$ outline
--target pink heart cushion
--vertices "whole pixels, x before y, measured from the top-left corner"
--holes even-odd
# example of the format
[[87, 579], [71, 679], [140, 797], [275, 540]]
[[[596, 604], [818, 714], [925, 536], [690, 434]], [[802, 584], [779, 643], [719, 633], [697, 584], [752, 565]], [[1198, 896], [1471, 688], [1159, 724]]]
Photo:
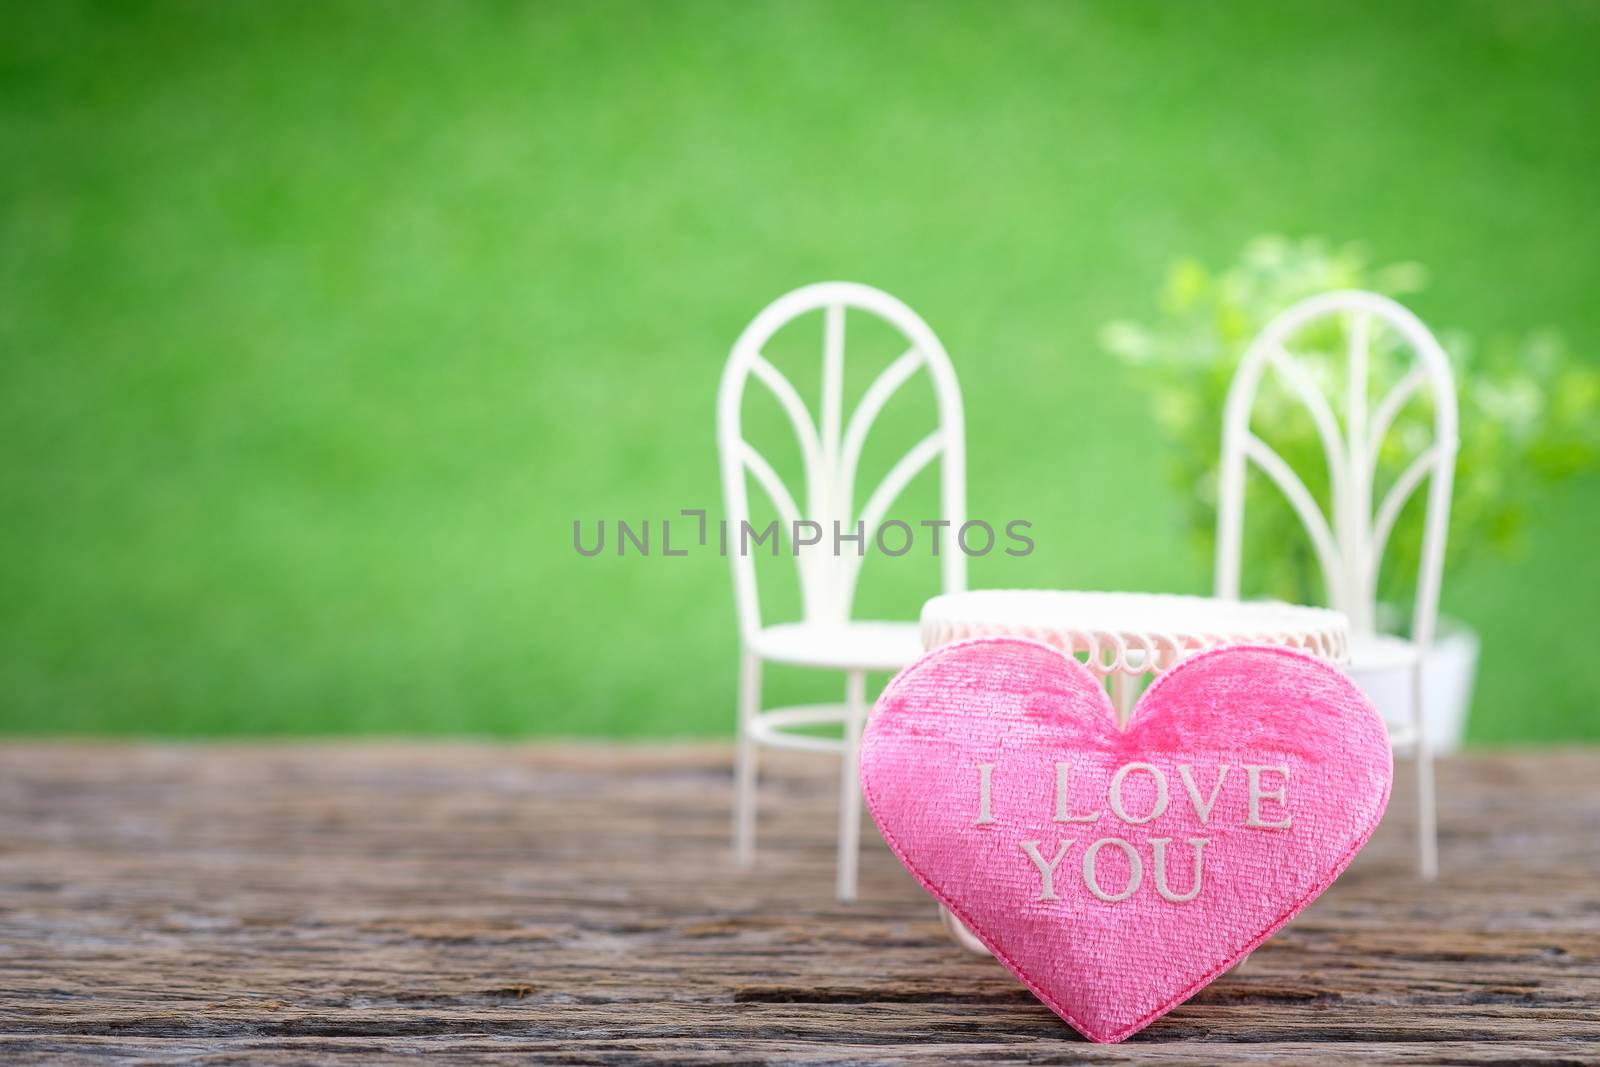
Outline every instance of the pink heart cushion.
[[1161, 676], [1143, 695], [1124, 730], [1098, 680], [1077, 660], [1036, 642], [995, 637], [953, 645], [930, 654], [894, 679], [880, 698], [862, 739], [861, 769], [866, 801], [885, 839], [907, 869], [1051, 1009], [1091, 1040], [1113, 1042], [1132, 1035], [1200, 990], [1307, 906], [1343, 871], [1376, 828], [1389, 797], [1393, 761], [1384, 725], [1367, 697], [1337, 669], [1287, 648], [1238, 646], [1197, 654]]

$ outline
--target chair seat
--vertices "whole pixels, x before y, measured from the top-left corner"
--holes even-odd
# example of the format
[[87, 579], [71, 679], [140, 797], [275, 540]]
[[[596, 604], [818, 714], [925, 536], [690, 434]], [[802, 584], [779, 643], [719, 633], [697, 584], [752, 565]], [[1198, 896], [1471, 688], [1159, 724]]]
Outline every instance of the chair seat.
[[1360, 675], [1408, 669], [1414, 665], [1418, 656], [1417, 646], [1407, 638], [1386, 634], [1376, 633], [1363, 635], [1352, 635], [1350, 642], [1350, 660], [1348, 669], [1351, 674]]
[[1350, 644], [1351, 659], [1345, 670], [1352, 680], [1366, 692], [1378, 708], [1387, 730], [1392, 748], [1399, 754], [1408, 754], [1414, 750], [1418, 741], [1416, 728], [1410, 716], [1412, 706], [1411, 673], [1419, 655], [1417, 646], [1407, 638], [1386, 634], [1352, 636]]
[[1418, 735], [1416, 730], [1411, 724], [1402, 724], [1385, 720], [1384, 723], [1392, 751], [1397, 755], [1408, 757], [1415, 755], [1418, 743]]
[[751, 648], [761, 659], [793, 665], [842, 670], [896, 671], [916, 661], [923, 653], [918, 624], [909, 622], [854, 621], [838, 624], [798, 623], [781, 624], [763, 628], [751, 642]]

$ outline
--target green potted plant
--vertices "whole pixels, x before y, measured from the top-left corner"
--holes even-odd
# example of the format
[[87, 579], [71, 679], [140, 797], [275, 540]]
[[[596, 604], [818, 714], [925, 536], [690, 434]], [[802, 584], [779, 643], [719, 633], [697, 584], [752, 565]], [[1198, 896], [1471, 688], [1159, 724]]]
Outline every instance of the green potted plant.
[[[1428, 271], [1416, 263], [1375, 264], [1361, 245], [1268, 236], [1251, 241], [1237, 262], [1217, 272], [1190, 258], [1173, 263], [1160, 296], [1158, 314], [1150, 323], [1111, 322], [1102, 329], [1102, 345], [1134, 371], [1134, 379], [1149, 395], [1155, 422], [1168, 443], [1167, 475], [1184, 500], [1183, 517], [1196, 548], [1210, 560], [1216, 530], [1216, 484], [1225, 396], [1246, 347], [1273, 317], [1298, 300], [1335, 289], [1362, 289], [1402, 299], [1425, 289]], [[1438, 331], [1454, 370], [1461, 425], [1445, 577], [1479, 553], [1513, 551], [1537, 483], [1556, 481], [1600, 465], [1600, 372], [1572, 359], [1558, 336], [1547, 332], [1477, 341], [1461, 329]], [[1252, 484], [1246, 513], [1246, 593], [1308, 604], [1326, 599], [1316, 558], [1291, 507], [1276, 490]], [[1428, 734], [1440, 751], [1457, 747], [1464, 732], [1478, 650], [1477, 634], [1460, 620], [1443, 620], [1426, 665]], [[1254, 409], [1254, 426], [1325, 505], [1328, 488], [1322, 443], [1303, 407], [1288, 392], [1267, 388]], [[1423, 509], [1414, 498], [1395, 525], [1379, 578], [1380, 602], [1409, 605], [1417, 581]], [[1392, 481], [1428, 435], [1431, 413], [1424, 403], [1413, 403], [1401, 414], [1377, 459], [1378, 484]], [[1296, 346], [1296, 356], [1333, 401], [1340, 392], [1344, 338], [1334, 331]], [[1373, 363], [1374, 387], [1380, 397], [1406, 368], [1400, 354], [1379, 344]], [[1409, 623], [1409, 612], [1390, 608], [1383, 619], [1398, 633]]]

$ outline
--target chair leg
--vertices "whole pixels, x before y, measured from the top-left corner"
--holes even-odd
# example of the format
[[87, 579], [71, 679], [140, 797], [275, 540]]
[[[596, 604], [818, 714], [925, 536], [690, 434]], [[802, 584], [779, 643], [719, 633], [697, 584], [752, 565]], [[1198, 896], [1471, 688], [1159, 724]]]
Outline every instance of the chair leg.
[[736, 865], [750, 867], [754, 858], [757, 774], [758, 770], [758, 744], [751, 732], [751, 726], [759, 710], [761, 683], [761, 661], [747, 649], [742, 649], [739, 680], [733, 843]]
[[846, 709], [840, 783], [840, 823], [838, 839], [837, 894], [839, 901], [855, 900], [857, 889], [862, 796], [859, 783], [859, 752], [861, 732], [867, 712], [865, 697], [865, 672], [852, 670], [847, 677]]
[[1111, 674], [1111, 689], [1113, 704], [1117, 714], [1119, 727], [1126, 727], [1135, 701], [1137, 685], [1137, 679], [1127, 671], [1119, 670]]
[[1412, 690], [1413, 718], [1417, 739], [1416, 758], [1418, 809], [1418, 845], [1419, 873], [1424, 880], [1434, 880], [1438, 876], [1436, 804], [1433, 759], [1430, 742], [1427, 736], [1424, 700], [1423, 667], [1420, 656], [1413, 669], [1413, 683]]

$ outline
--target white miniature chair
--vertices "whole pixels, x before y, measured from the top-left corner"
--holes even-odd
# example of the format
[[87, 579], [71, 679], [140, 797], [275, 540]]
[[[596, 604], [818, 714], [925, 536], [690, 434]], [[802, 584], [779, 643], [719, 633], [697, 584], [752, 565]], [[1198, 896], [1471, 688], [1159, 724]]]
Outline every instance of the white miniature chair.
[[[1351, 627], [1351, 676], [1370, 690], [1379, 677], [1410, 674], [1409, 723], [1388, 723], [1394, 751], [1415, 757], [1418, 792], [1419, 869], [1426, 879], [1437, 875], [1437, 849], [1432, 755], [1424, 726], [1423, 660], [1435, 630], [1457, 445], [1457, 406], [1449, 360], [1429, 330], [1409, 310], [1377, 294], [1350, 291], [1323, 294], [1293, 305], [1269, 324], [1247, 350], [1230, 387], [1224, 414], [1215, 577], [1217, 596], [1239, 597], [1246, 463], [1251, 460], [1280, 488], [1307, 531], [1322, 572], [1331, 606], [1349, 616]], [[1332, 507], [1332, 526], [1301, 479], [1278, 453], [1249, 429], [1262, 375], [1269, 366], [1308, 410], [1326, 451]], [[1425, 478], [1430, 479], [1410, 640], [1376, 632], [1377, 574], [1389, 536], [1406, 502]], [[1345, 418], [1342, 430], [1327, 399], [1305, 367], [1290, 353], [1287, 343], [1310, 324], [1346, 316]], [[1433, 437], [1388, 488], [1374, 512], [1375, 470], [1379, 449], [1404, 406], [1424, 388], [1432, 396]], [[1368, 415], [1369, 351], [1373, 323], [1386, 325], [1415, 357], [1413, 365]]]
[[[778, 299], [757, 315], [736, 341], [721, 380], [718, 401], [718, 438], [741, 643], [734, 837], [735, 857], [742, 866], [753, 861], [758, 745], [841, 755], [837, 893], [842, 901], [855, 897], [861, 816], [858, 759], [859, 739], [868, 709], [865, 687], [867, 671], [896, 671], [921, 657], [918, 623], [851, 622], [851, 606], [862, 557], [854, 552], [834, 553], [833, 522], [852, 534], [860, 522], [868, 545], [890, 506], [917, 473], [941, 455], [941, 518], [949, 524], [940, 557], [944, 592], [959, 591], [965, 587], [966, 558], [953, 542], [964, 520], [965, 486], [963, 411], [956, 378], [944, 348], [923, 320], [895, 297], [861, 284], [830, 282], [805, 286]], [[740, 525], [748, 521], [747, 470], [771, 499], [792, 541], [797, 521], [816, 522], [823, 532], [820, 545], [795, 548], [803, 617], [796, 623], [762, 626], [752, 555], [740, 551]], [[893, 393], [923, 366], [932, 375], [938, 427], [906, 452], [856, 511], [856, 473], [869, 428]], [[752, 376], [773, 393], [794, 425], [804, 463], [805, 506], [803, 511], [770, 465], [744, 438], [741, 423], [742, 397]], [[841, 417], [847, 308], [877, 316], [899, 331], [910, 347], [870, 384], [846, 423]], [[763, 346], [790, 320], [823, 308], [820, 423], [814, 421], [792, 384], [762, 355]], [[845, 704], [760, 709], [762, 661], [843, 671], [847, 679]], [[842, 723], [842, 740], [796, 730], [823, 723]]]

